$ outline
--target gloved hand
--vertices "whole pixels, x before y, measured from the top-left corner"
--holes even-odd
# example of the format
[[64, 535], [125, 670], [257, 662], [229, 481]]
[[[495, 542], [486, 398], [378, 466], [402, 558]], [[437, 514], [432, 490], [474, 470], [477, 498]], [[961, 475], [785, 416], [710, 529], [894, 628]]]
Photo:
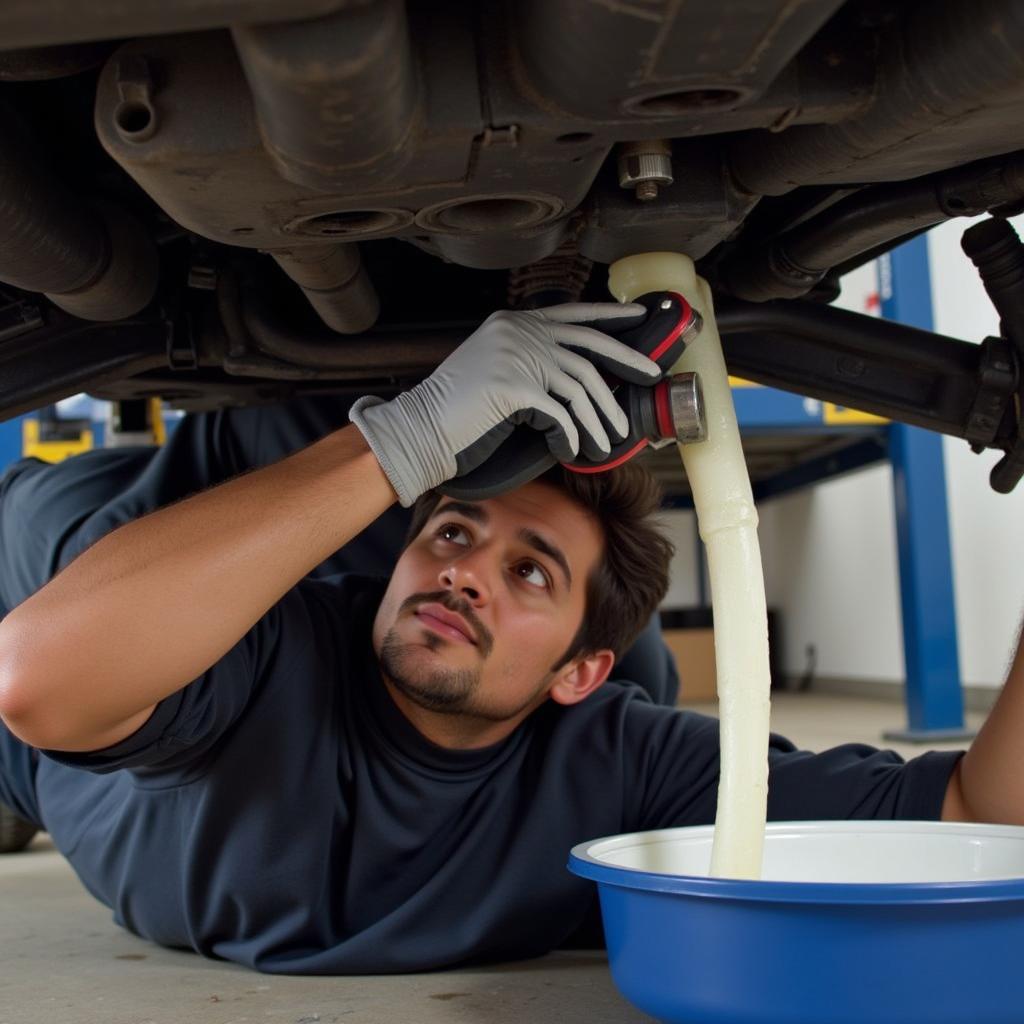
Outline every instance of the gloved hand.
[[628, 418], [594, 365], [602, 365], [623, 381], [654, 384], [663, 373], [656, 363], [586, 323], [611, 324], [621, 331], [640, 323], [648, 312], [641, 304], [577, 303], [520, 312], [501, 311], [493, 314], [421, 384], [387, 402], [369, 395], [353, 404], [349, 417], [364, 436], [404, 506], [411, 506], [422, 493], [483, 463], [520, 422], [543, 432], [552, 455], [560, 461], [571, 461], [581, 450], [589, 458], [598, 459], [611, 452], [610, 432], [616, 443], [629, 434]]

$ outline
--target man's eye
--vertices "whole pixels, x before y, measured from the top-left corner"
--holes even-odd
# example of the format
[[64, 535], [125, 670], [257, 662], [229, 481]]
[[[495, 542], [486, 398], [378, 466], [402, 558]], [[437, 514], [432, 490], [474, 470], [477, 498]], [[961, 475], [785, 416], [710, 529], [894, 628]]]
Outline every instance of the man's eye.
[[547, 576], [537, 563], [530, 561], [525, 561], [517, 564], [515, 571], [518, 576], [531, 585], [546, 588], [550, 585]]
[[464, 545], [468, 544], [468, 539], [465, 530], [460, 526], [456, 524], [446, 524], [437, 531], [437, 536], [449, 542]]

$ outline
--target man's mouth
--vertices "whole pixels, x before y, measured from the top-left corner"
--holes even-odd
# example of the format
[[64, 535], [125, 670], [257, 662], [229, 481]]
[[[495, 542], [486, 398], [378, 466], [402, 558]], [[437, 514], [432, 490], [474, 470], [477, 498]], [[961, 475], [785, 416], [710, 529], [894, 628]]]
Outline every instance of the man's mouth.
[[458, 642], [464, 642], [476, 646], [476, 641], [470, 628], [462, 617], [448, 610], [441, 605], [436, 603], [423, 604], [413, 612], [422, 625], [441, 635]]

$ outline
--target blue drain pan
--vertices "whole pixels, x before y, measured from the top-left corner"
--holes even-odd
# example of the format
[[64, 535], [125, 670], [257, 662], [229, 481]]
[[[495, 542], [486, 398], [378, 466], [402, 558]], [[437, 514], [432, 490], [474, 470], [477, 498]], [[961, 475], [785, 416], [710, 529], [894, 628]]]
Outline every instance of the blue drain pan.
[[708, 878], [713, 827], [707, 826], [621, 835], [582, 843], [571, 850], [569, 870], [598, 884], [612, 977], [623, 995], [644, 1013], [672, 1024], [1020, 1024], [1024, 1021], [1024, 828], [916, 822], [806, 822], [769, 825], [762, 882]]

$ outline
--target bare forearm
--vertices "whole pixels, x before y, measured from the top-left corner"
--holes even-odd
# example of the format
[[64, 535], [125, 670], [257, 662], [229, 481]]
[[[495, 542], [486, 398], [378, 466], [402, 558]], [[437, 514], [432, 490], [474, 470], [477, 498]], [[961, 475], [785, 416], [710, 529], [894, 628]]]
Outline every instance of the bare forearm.
[[983, 727], [959, 765], [944, 807], [943, 817], [997, 823], [1024, 825], [1024, 636], [1021, 635], [1003, 691]]
[[97, 735], [183, 687], [223, 656], [293, 585], [385, 511], [396, 497], [357, 429], [350, 426], [275, 464], [235, 479], [121, 527], [96, 543], [0, 623], [0, 704], [7, 718], [25, 723], [51, 742]]

